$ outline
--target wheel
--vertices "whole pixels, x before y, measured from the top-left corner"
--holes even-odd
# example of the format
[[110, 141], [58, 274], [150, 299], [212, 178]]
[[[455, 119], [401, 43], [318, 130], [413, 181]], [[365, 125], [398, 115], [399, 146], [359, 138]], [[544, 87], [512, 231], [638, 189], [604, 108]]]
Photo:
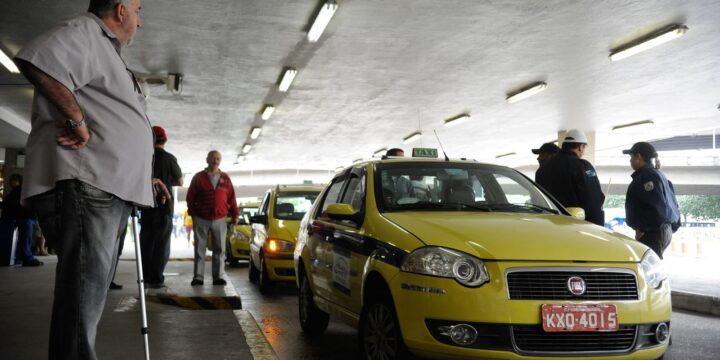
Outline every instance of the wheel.
[[239, 259], [235, 258], [232, 254], [232, 247], [229, 241], [227, 241], [226, 244], [226, 259], [230, 267], [237, 267], [239, 262]]
[[320, 335], [326, 330], [329, 320], [329, 315], [321, 310], [314, 304], [312, 288], [308, 279], [305, 275], [304, 271], [301, 270], [299, 276], [300, 287], [299, 290], [299, 317], [302, 330], [307, 334], [312, 335]]
[[404, 344], [397, 317], [392, 300], [389, 295], [374, 298], [364, 307], [360, 322], [360, 346], [362, 359], [407, 359], [410, 355]]
[[252, 259], [252, 256], [249, 257], [248, 273], [248, 277], [251, 282], [255, 282], [258, 281], [260, 274], [255, 265]]
[[261, 293], [265, 294], [269, 292], [272, 288], [273, 284], [271, 280], [269, 279], [267, 267], [264, 258], [261, 253], [260, 258], [260, 267], [258, 283], [259, 287]]

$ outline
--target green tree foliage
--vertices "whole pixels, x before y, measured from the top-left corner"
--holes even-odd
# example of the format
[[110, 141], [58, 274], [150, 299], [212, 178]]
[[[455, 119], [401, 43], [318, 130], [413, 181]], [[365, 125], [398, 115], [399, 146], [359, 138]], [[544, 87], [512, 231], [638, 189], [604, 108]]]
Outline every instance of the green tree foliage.
[[720, 219], [720, 195], [679, 195], [677, 198], [681, 212], [685, 217], [689, 216], [699, 220]]

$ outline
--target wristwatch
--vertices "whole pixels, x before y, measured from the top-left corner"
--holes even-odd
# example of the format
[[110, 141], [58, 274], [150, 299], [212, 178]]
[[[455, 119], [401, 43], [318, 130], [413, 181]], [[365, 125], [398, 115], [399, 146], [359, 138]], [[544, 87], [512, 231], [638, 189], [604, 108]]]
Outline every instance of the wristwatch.
[[86, 121], [84, 115], [83, 118], [78, 122], [73, 121], [75, 120], [70, 119], [66, 119], [65, 124], [66, 122], [66, 127], [70, 130], [74, 130], [81, 127], [85, 125]]

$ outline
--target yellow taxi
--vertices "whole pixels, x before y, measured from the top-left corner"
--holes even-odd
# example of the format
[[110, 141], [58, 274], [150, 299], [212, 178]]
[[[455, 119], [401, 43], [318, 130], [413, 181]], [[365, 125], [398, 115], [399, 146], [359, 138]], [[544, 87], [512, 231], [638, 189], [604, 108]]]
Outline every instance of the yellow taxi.
[[228, 218], [228, 230], [226, 237], [226, 259], [230, 266], [237, 266], [239, 261], [249, 259], [249, 242], [251, 235], [252, 229], [249, 221], [251, 216], [253, 216], [257, 213], [259, 204], [255, 202], [251, 203], [242, 203], [238, 204], [239, 214], [238, 223], [233, 230], [231, 223], [232, 219]]
[[[630, 238], [582, 220], [582, 209], [566, 209], [525, 176], [510, 168], [471, 161], [428, 158], [394, 158], [361, 162], [338, 173], [303, 219], [294, 256], [299, 292], [299, 313], [303, 332], [320, 335], [327, 327], [329, 315], [358, 328], [363, 359], [402, 359], [410, 354], [432, 358], [546, 359], [550, 358], [657, 359], [664, 354], [669, 342], [671, 311], [670, 288], [659, 258], [649, 248]], [[414, 153], [437, 156], [435, 149], [414, 149]]]
[[250, 281], [257, 281], [260, 289], [264, 293], [270, 290], [275, 281], [295, 281], [295, 274], [293, 260], [293, 254], [297, 240], [298, 229], [300, 221], [310, 208], [322, 189], [322, 186], [302, 185], [280, 185], [267, 191], [256, 215], [250, 217], [252, 228], [251, 240], [249, 246], [250, 250], [249, 267], [248, 273]]

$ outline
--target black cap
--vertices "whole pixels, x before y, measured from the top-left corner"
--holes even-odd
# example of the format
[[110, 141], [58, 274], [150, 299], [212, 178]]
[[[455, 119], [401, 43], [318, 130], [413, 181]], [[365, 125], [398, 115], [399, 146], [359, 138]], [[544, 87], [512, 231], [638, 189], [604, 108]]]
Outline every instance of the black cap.
[[532, 153], [535, 154], [545, 153], [556, 154], [560, 151], [559, 147], [553, 143], [545, 143], [538, 149], [532, 149]]
[[623, 154], [628, 154], [632, 155], [638, 153], [645, 159], [657, 158], [658, 155], [654, 147], [650, 143], [646, 142], [637, 142], [629, 149], [623, 150]]

